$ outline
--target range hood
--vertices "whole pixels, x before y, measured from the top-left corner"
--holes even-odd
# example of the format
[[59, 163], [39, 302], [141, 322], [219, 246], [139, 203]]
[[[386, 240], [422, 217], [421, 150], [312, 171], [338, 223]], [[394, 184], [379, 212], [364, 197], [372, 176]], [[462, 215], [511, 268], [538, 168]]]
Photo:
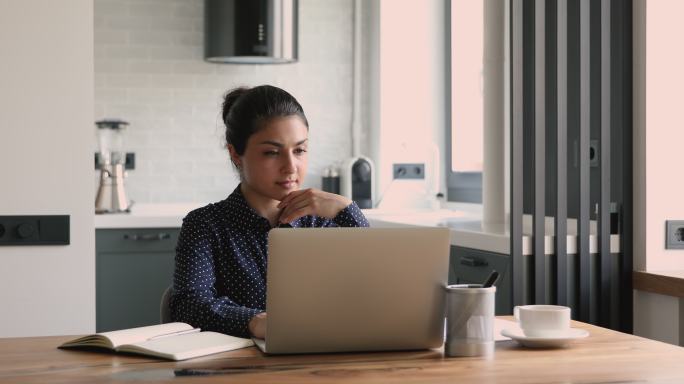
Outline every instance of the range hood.
[[288, 63], [296, 62], [298, 57], [298, 0], [205, 0], [205, 60], [214, 63], [262, 64]]

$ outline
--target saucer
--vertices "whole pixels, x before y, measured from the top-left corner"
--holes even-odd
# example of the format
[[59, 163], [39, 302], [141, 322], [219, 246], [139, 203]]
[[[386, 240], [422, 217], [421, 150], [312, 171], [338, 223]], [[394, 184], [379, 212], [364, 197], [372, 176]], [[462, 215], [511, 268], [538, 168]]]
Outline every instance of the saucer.
[[589, 332], [583, 329], [575, 328], [571, 328], [564, 334], [554, 337], [526, 337], [521, 328], [508, 328], [501, 331], [501, 334], [514, 340], [524, 346], [532, 348], [555, 348], [562, 347], [574, 340], [589, 336]]

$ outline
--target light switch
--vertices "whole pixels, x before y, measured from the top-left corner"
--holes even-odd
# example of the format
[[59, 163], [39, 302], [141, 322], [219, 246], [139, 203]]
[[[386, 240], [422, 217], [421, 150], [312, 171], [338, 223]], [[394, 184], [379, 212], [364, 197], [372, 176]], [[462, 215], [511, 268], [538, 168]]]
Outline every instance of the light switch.
[[34, 245], [66, 245], [70, 244], [70, 215], [26, 215], [24, 216], [0, 216], [0, 246]]

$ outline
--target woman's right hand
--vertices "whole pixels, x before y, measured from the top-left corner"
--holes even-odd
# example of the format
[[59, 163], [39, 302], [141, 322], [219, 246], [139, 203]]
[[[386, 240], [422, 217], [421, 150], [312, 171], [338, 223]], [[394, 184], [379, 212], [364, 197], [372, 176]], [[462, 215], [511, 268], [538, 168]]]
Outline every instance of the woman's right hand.
[[248, 325], [249, 332], [253, 337], [261, 339], [265, 339], [266, 328], [267, 318], [267, 312], [261, 312], [254, 316], [250, 321]]
[[307, 189], [299, 190], [291, 192], [281, 200], [277, 207], [282, 209], [279, 219], [279, 223], [288, 223], [295, 220], [300, 217], [308, 215], [313, 215], [332, 219], [341, 211], [352, 203], [352, 200], [339, 195], [311, 188]]

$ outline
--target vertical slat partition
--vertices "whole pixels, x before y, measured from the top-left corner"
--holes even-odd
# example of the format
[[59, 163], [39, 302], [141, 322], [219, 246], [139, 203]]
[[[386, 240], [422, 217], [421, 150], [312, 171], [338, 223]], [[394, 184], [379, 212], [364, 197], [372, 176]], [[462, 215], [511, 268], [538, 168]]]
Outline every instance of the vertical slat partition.
[[611, 323], [610, 315], [612, 306], [606, 305], [612, 301], [611, 286], [611, 276], [617, 276], [617, 272], [613, 266], [612, 257], [610, 249], [610, 210], [611, 192], [610, 188], [611, 166], [611, 154], [610, 150], [611, 134], [611, 19], [611, 9], [610, 0], [601, 0], [601, 113], [599, 162], [600, 166], [600, 190], [598, 220], [597, 227], [600, 258], [601, 263], [600, 280], [600, 292], [601, 304], [600, 317], [602, 325], [607, 325]]
[[580, 271], [579, 300], [579, 317], [582, 321], [595, 322], [596, 318], [591, 308], [592, 284], [591, 278], [593, 273], [591, 265], [591, 256], [589, 252], [590, 216], [590, 176], [589, 172], [590, 160], [589, 156], [591, 112], [590, 83], [590, 48], [591, 44], [590, 11], [591, 0], [580, 0], [580, 118], [579, 141], [579, 199], [577, 227], [577, 248], [579, 256]]
[[[631, 323], [629, 277], [632, 253], [628, 238], [631, 228], [623, 228], [631, 223], [631, 192], [622, 190], [631, 187], [631, 165], [622, 163], [631, 161], [631, 128], [622, 124], [629, 124], [631, 83], [625, 81], [631, 69], [631, 61], [626, 60], [631, 39], [622, 35], [631, 31], [630, 5], [613, 0], [510, 0], [511, 113], [510, 140], [510, 245], [512, 284], [512, 301], [513, 305], [554, 303], [571, 307], [574, 319], [622, 330]], [[621, 237], [620, 254], [611, 248], [612, 221], [615, 208], [625, 217], [617, 230]], [[547, 255], [546, 215], [554, 215], [554, 255]], [[522, 224], [528, 225], [531, 213], [532, 230]], [[610, 159], [621, 155], [617, 163]]]
[[555, 249], [557, 272], [556, 289], [557, 295], [556, 301], [558, 305], [568, 306], [568, 272], [567, 237], [567, 128], [568, 110], [567, 69], [568, 7], [567, 0], [558, 0], [557, 5], [557, 117], [556, 158], [556, 212], [554, 224], [555, 232]]
[[[613, 7], [618, 11], [617, 18], [620, 22], [614, 36], [620, 37], [618, 46], [622, 60], [616, 60], [612, 68], [618, 68], [618, 81], [614, 82], [615, 94], [620, 95], [619, 106], [615, 100], [613, 105], [630, 113], [618, 114], [619, 120], [613, 124], [622, 132], [623, 138], [621, 162], [627, 171], [623, 172], [623, 180], [619, 187], [623, 193], [623, 197], [616, 210], [620, 218], [618, 227], [620, 236], [620, 251], [619, 274], [615, 275], [619, 280], [620, 311], [617, 313], [620, 331], [629, 333], [633, 332], [633, 298], [632, 294], [633, 250], [632, 246], [633, 236], [633, 213], [632, 208], [633, 200], [633, 177], [631, 164], [633, 159], [632, 113], [633, 109], [632, 88], [632, 79], [637, 77], [640, 71], [633, 71], [632, 62], [633, 47], [632, 42], [633, 27], [632, 22], [634, 15], [631, 1], [613, 3]], [[643, 42], [635, 37], [634, 50]], [[643, 11], [636, 17], [643, 18]], [[645, 7], [645, 3], [641, 3], [638, 7]]]
[[511, 100], [510, 173], [510, 249], [512, 276], [512, 301], [513, 305], [525, 304], [524, 270], [522, 250], [523, 186], [523, 45], [523, 0], [511, 0], [511, 21], [510, 25], [511, 31]]
[[535, 303], [540, 304], [550, 303], [549, 293], [547, 289], [547, 258], [545, 254], [545, 189], [546, 185], [545, 176], [546, 151], [545, 146], [546, 137], [545, 133], [546, 127], [546, 72], [545, 25], [546, 21], [545, 12], [545, 0], [535, 0], [534, 17], [535, 22], [534, 39], [534, 58], [535, 62], [534, 91], [534, 188], [533, 229], [533, 246], [535, 269]]

